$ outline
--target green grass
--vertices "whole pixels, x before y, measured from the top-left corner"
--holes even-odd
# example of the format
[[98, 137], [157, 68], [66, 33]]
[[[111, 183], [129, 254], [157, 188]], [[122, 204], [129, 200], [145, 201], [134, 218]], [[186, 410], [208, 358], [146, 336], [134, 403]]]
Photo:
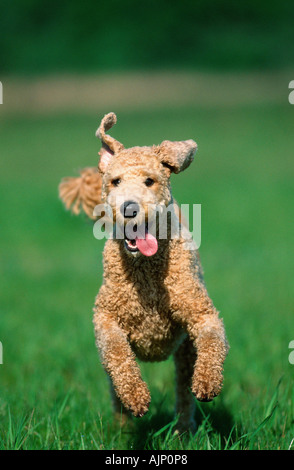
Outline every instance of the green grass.
[[175, 140], [193, 138], [199, 143], [199, 154], [190, 169], [172, 179], [175, 196], [181, 203], [202, 203], [202, 244], [200, 250], [208, 289], [224, 320], [231, 349], [225, 365], [225, 382], [222, 394], [210, 404], [197, 404], [198, 429], [195, 435], [174, 436], [174, 372], [172, 360], [157, 364], [142, 364], [143, 375], [150, 386], [152, 400], [149, 413], [140, 420], [133, 420], [124, 428], [113, 421], [107, 379], [99, 361], [94, 342], [92, 322], [92, 306], [102, 278], [102, 242], [94, 239], [91, 223], [82, 218], [76, 218], [65, 212], [57, 196], [57, 186], [62, 176], [74, 174], [80, 167], [96, 164], [98, 144], [93, 135], [104, 110], [91, 115], [13, 116], [0, 120], [1, 280], [0, 340], [3, 345], [3, 363], [0, 367], [0, 449], [287, 449], [294, 446], [294, 366], [288, 363], [289, 342], [294, 339], [293, 302], [293, 176], [293, 129], [294, 109], [286, 102], [280, 105], [247, 106], [216, 108], [163, 109], [151, 112], [117, 110], [119, 124], [112, 133], [127, 146], [157, 143], [165, 139]]

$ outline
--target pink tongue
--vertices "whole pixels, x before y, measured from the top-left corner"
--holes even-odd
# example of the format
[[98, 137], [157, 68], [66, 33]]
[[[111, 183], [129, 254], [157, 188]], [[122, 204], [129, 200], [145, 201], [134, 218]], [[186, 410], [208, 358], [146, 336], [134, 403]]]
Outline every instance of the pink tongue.
[[151, 256], [155, 254], [157, 252], [158, 248], [158, 243], [156, 238], [151, 234], [147, 232], [145, 235], [145, 238], [136, 238], [136, 244], [141, 253], [146, 256]]

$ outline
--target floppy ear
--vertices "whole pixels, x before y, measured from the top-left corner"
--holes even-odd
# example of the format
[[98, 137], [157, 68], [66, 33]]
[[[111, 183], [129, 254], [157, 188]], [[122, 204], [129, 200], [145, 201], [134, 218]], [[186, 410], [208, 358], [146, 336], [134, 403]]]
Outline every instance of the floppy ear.
[[101, 173], [105, 173], [106, 169], [114, 154], [115, 154], [124, 149], [124, 145], [105, 133], [107, 131], [116, 124], [117, 120], [115, 113], [110, 113], [105, 115], [101, 122], [99, 127], [96, 132], [96, 137], [100, 138], [102, 144], [102, 148], [98, 154], [100, 155], [100, 160], [98, 165], [98, 169], [99, 169]]
[[176, 142], [166, 141], [162, 142], [159, 146], [156, 147], [156, 152], [159, 158], [163, 165], [167, 167], [171, 172], [178, 173], [184, 170], [192, 163], [195, 153], [197, 149], [197, 144], [192, 140], [188, 140], [186, 141], [174, 141]]

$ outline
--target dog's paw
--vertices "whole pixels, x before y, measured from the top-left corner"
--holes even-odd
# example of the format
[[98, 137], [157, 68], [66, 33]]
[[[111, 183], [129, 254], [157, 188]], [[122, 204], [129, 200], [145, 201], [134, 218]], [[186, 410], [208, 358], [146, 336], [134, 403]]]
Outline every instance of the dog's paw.
[[204, 402], [208, 402], [217, 396], [221, 392], [223, 379], [222, 373], [214, 371], [214, 373], [203, 373], [196, 370], [192, 382], [192, 392], [195, 396], [197, 400]]
[[129, 409], [134, 416], [139, 418], [145, 415], [148, 411], [151, 399], [149, 391], [145, 383], [139, 385], [132, 387], [132, 390], [126, 400], [125, 403], [126, 408]]

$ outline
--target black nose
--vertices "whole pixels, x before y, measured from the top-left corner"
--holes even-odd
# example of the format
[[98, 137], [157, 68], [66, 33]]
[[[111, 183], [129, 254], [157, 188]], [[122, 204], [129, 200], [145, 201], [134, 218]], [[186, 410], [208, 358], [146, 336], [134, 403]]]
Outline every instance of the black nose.
[[120, 210], [122, 215], [126, 218], [134, 218], [139, 213], [140, 209], [139, 205], [135, 202], [131, 201], [125, 201], [121, 206]]

